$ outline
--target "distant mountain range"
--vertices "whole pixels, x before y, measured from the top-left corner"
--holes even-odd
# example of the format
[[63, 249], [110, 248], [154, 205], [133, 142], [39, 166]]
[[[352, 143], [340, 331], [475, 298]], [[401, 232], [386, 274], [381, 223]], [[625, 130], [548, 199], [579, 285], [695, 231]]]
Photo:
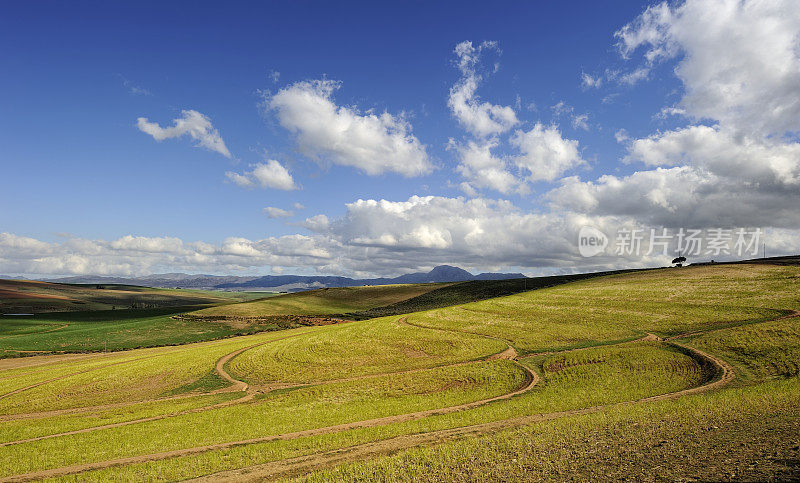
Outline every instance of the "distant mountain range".
[[268, 291], [299, 291], [319, 288], [410, 283], [456, 282], [476, 280], [500, 280], [526, 277], [520, 273], [483, 273], [476, 275], [457, 267], [441, 265], [428, 272], [411, 273], [392, 278], [356, 279], [347, 277], [329, 276], [276, 275], [258, 277], [247, 277], [204, 275], [193, 275], [178, 273], [157, 274], [132, 278], [126, 277], [80, 276], [51, 279], [46, 281], [62, 283], [108, 284], [142, 285], [152, 287], [214, 289], [236, 291], [261, 290]]

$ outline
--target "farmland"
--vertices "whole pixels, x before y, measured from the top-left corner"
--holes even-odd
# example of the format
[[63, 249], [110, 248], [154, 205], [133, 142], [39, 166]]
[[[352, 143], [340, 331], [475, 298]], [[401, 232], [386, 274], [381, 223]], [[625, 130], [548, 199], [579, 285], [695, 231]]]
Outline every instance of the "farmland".
[[0, 314], [15, 313], [82, 312], [122, 309], [130, 309], [198, 306], [242, 301], [265, 295], [261, 294], [178, 289], [162, 289], [127, 285], [107, 284], [70, 284], [20, 280], [0, 280]]
[[[800, 305], [800, 269], [794, 266], [721, 265], [615, 274], [446, 307], [319, 326], [305, 326], [185, 344], [114, 352], [48, 355], [0, 360], [0, 479], [139, 480], [300, 478], [315, 481], [375, 479], [560, 479], [601, 477], [638, 478], [663, 474], [669, 479], [734, 477], [748, 479], [796, 477], [800, 395], [800, 324], [796, 315]], [[374, 289], [320, 299], [320, 292], [280, 301], [281, 297], [203, 309], [209, 315], [259, 316], [269, 309], [275, 315], [337, 314], [388, 306], [428, 294], [442, 285]], [[0, 342], [7, 349], [15, 338], [31, 337], [22, 324]], [[115, 349], [125, 346], [122, 331], [117, 335]]]
[[361, 320], [449, 306], [551, 286], [603, 274], [580, 274], [523, 279], [328, 288], [287, 294], [158, 289], [123, 285], [82, 285], [10, 280], [0, 282], [0, 312], [17, 315], [1, 315], [0, 334], [0, 358], [34, 354], [109, 351], [182, 344], [271, 331], [334, 323], [344, 320]]
[[184, 320], [176, 316], [192, 310], [213, 305], [225, 305], [265, 296], [264, 294], [213, 292], [197, 290], [175, 290], [113, 285], [78, 285], [2, 280], [0, 287], [0, 358], [54, 352], [85, 352], [108, 351], [165, 345], [179, 344], [226, 337], [238, 334], [257, 332], [258, 328], [245, 329], [217, 323]]
[[193, 315], [211, 317], [229, 316], [250, 317], [268, 315], [310, 315], [343, 314], [395, 303], [418, 296], [450, 284], [399, 284], [395, 285], [331, 288], [287, 294], [247, 303], [209, 308], [197, 311]]

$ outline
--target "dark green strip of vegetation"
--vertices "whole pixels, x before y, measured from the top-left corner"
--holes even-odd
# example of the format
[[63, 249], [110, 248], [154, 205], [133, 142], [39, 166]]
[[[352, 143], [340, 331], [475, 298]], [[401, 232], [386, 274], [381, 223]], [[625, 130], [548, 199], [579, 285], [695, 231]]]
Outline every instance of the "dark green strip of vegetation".
[[638, 270], [619, 270], [609, 271], [527, 278], [500, 280], [483, 280], [462, 282], [436, 289], [421, 295], [393, 304], [353, 313], [344, 314], [344, 317], [354, 320], [361, 320], [378, 317], [397, 315], [426, 310], [440, 308], [515, 294], [527, 291], [551, 287], [567, 283], [601, 276], [633, 272]]

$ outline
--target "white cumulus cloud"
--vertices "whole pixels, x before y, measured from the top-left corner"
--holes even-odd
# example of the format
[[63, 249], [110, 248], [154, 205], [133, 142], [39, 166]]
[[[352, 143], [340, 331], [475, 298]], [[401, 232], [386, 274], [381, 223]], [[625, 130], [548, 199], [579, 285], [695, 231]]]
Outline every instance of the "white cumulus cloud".
[[474, 188], [489, 188], [505, 194], [513, 192], [526, 192], [527, 187], [519, 179], [509, 172], [506, 160], [496, 156], [492, 152], [498, 145], [498, 139], [491, 139], [484, 141], [469, 141], [465, 144], [459, 144], [451, 139], [448, 148], [457, 152], [461, 160], [456, 170], [470, 181], [462, 187], [468, 195], [475, 196]]
[[623, 161], [634, 166], [639, 163], [645, 168], [624, 176], [605, 175], [592, 182], [569, 177], [547, 195], [555, 209], [578, 211], [597, 216], [624, 216], [646, 223], [666, 226], [717, 227], [760, 226], [787, 229], [800, 225], [800, 145], [795, 138], [800, 129], [800, 12], [795, 1], [721, 0], [688, 0], [678, 3], [662, 3], [651, 7], [617, 32], [620, 51], [628, 59], [643, 50], [643, 64], [638, 68], [645, 78], [657, 63], [675, 62], [674, 71], [683, 86], [680, 103], [663, 108], [656, 117], [676, 115], [695, 123], [634, 140], [624, 131], [618, 131], [617, 139], [629, 149]]
[[483, 78], [478, 69], [482, 53], [498, 49], [496, 42], [484, 42], [475, 47], [471, 41], [465, 41], [458, 44], [454, 51], [457, 58], [457, 64], [462, 76], [458, 83], [451, 88], [448, 100], [448, 105], [453, 115], [464, 129], [476, 136], [482, 137], [495, 135], [506, 132], [519, 123], [515, 112], [512, 107], [492, 104], [488, 102], [481, 102], [476, 93], [478, 87]]
[[282, 190], [294, 190], [298, 188], [288, 170], [279, 162], [275, 160], [268, 160], [264, 163], [257, 163], [251, 171], [247, 171], [243, 173], [227, 172], [226, 175], [231, 181], [240, 186], [250, 188], [258, 186], [265, 188], [272, 188]]
[[333, 92], [341, 87], [341, 83], [327, 80], [297, 82], [284, 88], [265, 100], [267, 107], [275, 112], [281, 126], [295, 134], [299, 150], [306, 156], [331, 162], [339, 165], [355, 167], [370, 175], [393, 172], [409, 177], [430, 173], [433, 168], [425, 148], [413, 134], [411, 124], [402, 117], [385, 112], [377, 114], [371, 112], [361, 113], [355, 108], [337, 105], [333, 100]]
[[517, 165], [529, 172], [527, 178], [532, 181], [553, 181], [567, 170], [581, 165], [585, 163], [578, 150], [578, 141], [563, 138], [557, 127], [553, 126], [545, 127], [539, 122], [529, 131], [517, 130], [509, 142], [522, 153], [514, 158]]
[[145, 117], [137, 118], [137, 126], [141, 131], [150, 135], [157, 141], [180, 137], [187, 135], [197, 142], [197, 146], [219, 153], [231, 159], [230, 153], [219, 133], [213, 126], [209, 117], [195, 110], [182, 110], [181, 117], [173, 120], [173, 126], [163, 128], [157, 123], [151, 122]]
[[800, 8], [795, 0], [688, 0], [672, 6], [666, 2], [650, 7], [641, 16], [617, 31], [621, 53], [629, 57], [640, 48], [644, 49], [645, 69], [657, 62], [679, 57], [676, 73], [685, 86], [685, 93], [680, 106], [690, 115], [698, 119], [711, 119], [741, 131], [758, 134], [800, 132], [800, 49], [797, 42], [800, 31]]

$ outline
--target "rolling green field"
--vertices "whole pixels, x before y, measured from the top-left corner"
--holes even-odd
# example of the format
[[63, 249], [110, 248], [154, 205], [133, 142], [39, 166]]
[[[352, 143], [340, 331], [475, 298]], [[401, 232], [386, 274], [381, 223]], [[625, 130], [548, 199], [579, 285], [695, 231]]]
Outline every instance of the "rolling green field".
[[258, 332], [265, 329], [257, 325], [244, 327], [203, 320], [190, 320], [179, 317], [192, 307], [174, 307], [174, 308], [48, 313], [30, 317], [10, 316], [0, 316], [0, 357], [56, 352], [86, 352], [109, 351], [190, 343]]
[[392, 304], [421, 295], [436, 289], [445, 287], [451, 284], [397, 284], [391, 285], [333, 288], [327, 288], [281, 295], [262, 300], [232, 305], [208, 308], [194, 312], [192, 315], [210, 317], [249, 317], [281, 315], [311, 315], [344, 314]]
[[258, 326], [245, 327], [200, 320], [189, 320], [178, 317], [186, 312], [209, 306], [222, 306], [265, 297], [264, 293], [228, 292], [179, 289], [163, 289], [113, 284], [91, 285], [12, 280], [0, 280], [0, 358], [57, 352], [98, 352], [190, 343], [258, 332], [266, 328]]
[[39, 314], [51, 312], [84, 312], [104, 310], [157, 308], [208, 305], [243, 301], [266, 296], [264, 294], [241, 292], [228, 292], [185, 289], [165, 289], [115, 284], [72, 284], [19, 280], [0, 280], [0, 314], [17, 313], [28, 313]]
[[[207, 477], [212, 480], [299, 478], [315, 481], [388, 480], [438, 481], [624, 478], [647, 479], [789, 479], [800, 474], [797, 450], [800, 421], [800, 317], [800, 266], [720, 265], [616, 274], [449, 307], [322, 326], [309, 326], [182, 345], [103, 353], [48, 355], [0, 360], [0, 479], [160, 481]], [[407, 286], [392, 293], [375, 291], [372, 303], [351, 295], [323, 300], [311, 292], [303, 306], [274, 299], [219, 307], [247, 306], [241, 314], [273, 310], [293, 314], [300, 309], [337, 312], [390, 305], [425, 294], [420, 286]], [[20, 326], [10, 329], [9, 338], [34, 336]], [[125, 331], [119, 328], [115, 339], [124, 345]]]
[[31, 316], [0, 315], [0, 358], [46, 353], [111, 351], [182, 344], [271, 331], [334, 323], [343, 319], [360, 320], [448, 306], [512, 294], [598, 276], [603, 273], [594, 273], [507, 280], [425, 284], [408, 284], [321, 289], [280, 295], [259, 293], [158, 289], [118, 285], [83, 285], [7, 280], [0, 280], [0, 311], [36, 314]]

